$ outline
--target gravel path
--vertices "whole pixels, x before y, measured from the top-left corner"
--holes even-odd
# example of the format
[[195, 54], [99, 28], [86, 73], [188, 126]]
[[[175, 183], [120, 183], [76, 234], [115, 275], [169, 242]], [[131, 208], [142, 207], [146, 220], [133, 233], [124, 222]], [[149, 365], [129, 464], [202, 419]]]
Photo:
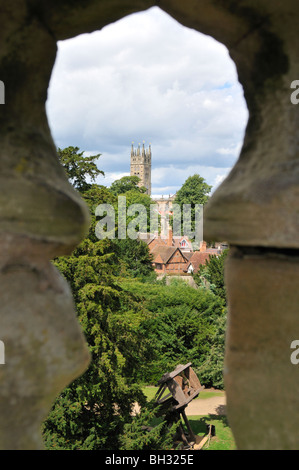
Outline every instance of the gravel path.
[[[206, 415], [210, 414], [217, 415], [226, 415], [226, 398], [224, 393], [223, 396], [217, 396], [209, 398], [198, 398], [191, 401], [185, 409], [186, 416], [197, 415]], [[140, 409], [138, 405], [135, 405], [134, 413], [138, 412]]]
[[226, 400], [225, 396], [218, 396], [209, 398], [201, 399], [195, 399], [189, 403], [185, 410], [186, 416], [195, 415], [205, 415], [209, 414], [220, 415], [226, 415]]

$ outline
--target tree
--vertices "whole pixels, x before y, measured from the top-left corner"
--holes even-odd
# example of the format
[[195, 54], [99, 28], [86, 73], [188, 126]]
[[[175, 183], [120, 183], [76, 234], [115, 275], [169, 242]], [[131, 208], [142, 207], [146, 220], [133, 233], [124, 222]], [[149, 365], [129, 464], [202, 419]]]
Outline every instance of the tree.
[[[126, 223], [128, 228], [132, 227], [132, 233], [136, 232], [136, 238], [138, 231], [150, 233], [150, 225], [151, 205], [154, 203], [149, 195], [135, 190], [136, 189], [132, 189], [120, 195], [126, 198], [126, 210], [127, 214]], [[138, 224], [139, 208], [142, 209], [141, 215], [144, 212], [144, 221]], [[137, 211], [130, 215], [128, 213], [129, 208], [133, 209], [135, 204]], [[118, 207], [115, 207], [116, 211], [118, 211]]]
[[138, 191], [139, 193], [143, 193], [147, 190], [146, 189], [145, 187], [139, 187], [138, 184], [140, 180], [139, 176], [134, 175], [132, 176], [125, 176], [117, 180], [116, 180], [111, 184], [110, 189], [113, 194], [118, 195], [125, 193], [132, 190]]
[[100, 156], [100, 154], [92, 156], [84, 156], [84, 152], [78, 153], [80, 149], [77, 147], [70, 146], [62, 150], [63, 149], [58, 148], [57, 152], [59, 160], [66, 172], [68, 178], [74, 187], [76, 189], [81, 192], [85, 191], [91, 187], [91, 183], [87, 183], [87, 178], [90, 178], [91, 182], [94, 182], [97, 176], [101, 174], [104, 175], [103, 171], [99, 170], [95, 162]]
[[[187, 179], [180, 189], [177, 191], [174, 202], [175, 204], [179, 205], [181, 212], [181, 226], [183, 230], [181, 230], [182, 234], [191, 237], [189, 238], [194, 238], [193, 234], [196, 228], [196, 212], [198, 212], [200, 216], [200, 206], [204, 206], [207, 202], [209, 198], [209, 194], [212, 188], [212, 187], [207, 184], [204, 179], [197, 174], [194, 175], [187, 178]], [[183, 206], [189, 204], [191, 209], [190, 214], [190, 218], [189, 222], [190, 226], [190, 233], [184, 233], [183, 224]], [[184, 222], [186, 222], [186, 214], [184, 214]], [[171, 224], [173, 224], [173, 220], [171, 220]]]
[[224, 277], [224, 273], [225, 261], [227, 257], [228, 253], [228, 249], [224, 250], [220, 256], [213, 255], [207, 260], [205, 265], [201, 265], [198, 272], [193, 275], [195, 282], [200, 286], [207, 286], [209, 289], [226, 302], [226, 291]]
[[[84, 450], [135, 449], [154, 449], [168, 447], [171, 443], [171, 436], [163, 424], [152, 432], [144, 433], [144, 426], [148, 427], [153, 411], [147, 407], [140, 383], [147, 379], [160, 378], [164, 370], [170, 370], [181, 362], [193, 361], [199, 367], [203, 364], [211, 347], [211, 340], [217, 333], [214, 319], [222, 315], [223, 301], [211, 292], [180, 285], [167, 286], [157, 282], [142, 282], [138, 280], [153, 272], [147, 245], [136, 240], [122, 240], [98, 239], [95, 234], [95, 207], [103, 203], [117, 204], [117, 195], [108, 188], [87, 182], [87, 176], [94, 177], [93, 166], [87, 165], [87, 175], [83, 171], [83, 166], [72, 167], [66, 166], [69, 176], [81, 193], [91, 211], [91, 224], [89, 234], [74, 251], [71, 255], [58, 258], [53, 262], [71, 286], [79, 322], [82, 326], [92, 357], [88, 370], [65, 389], [57, 398], [44, 425], [45, 444], [48, 449]], [[128, 204], [141, 202], [149, 203], [150, 197], [136, 188], [125, 192]], [[219, 375], [221, 364], [214, 361], [208, 366], [206, 377], [213, 368], [213, 376]], [[143, 413], [135, 418], [131, 415], [135, 401], [142, 405]], [[221, 353], [221, 342], [213, 357]], [[73, 157], [75, 161], [78, 149], [74, 148]]]
[[128, 238], [122, 240], [115, 240], [115, 251], [119, 257], [124, 263], [126, 271], [130, 277], [137, 278], [147, 278], [152, 274], [152, 278], [156, 278], [155, 272], [154, 270], [152, 256], [149, 251], [147, 244], [141, 240], [132, 240]]
[[[96, 242], [95, 225], [97, 222], [95, 215], [95, 209], [103, 201], [113, 207], [115, 212], [115, 229], [113, 233], [108, 235], [114, 236], [110, 246], [112, 251], [118, 256], [118, 275], [137, 277], [144, 278], [150, 276], [155, 277], [154, 268], [152, 262], [152, 257], [147, 244], [138, 238], [132, 239], [127, 236], [123, 239], [118, 239], [118, 197], [107, 188], [97, 185], [93, 185], [89, 190], [84, 193], [84, 199], [88, 204], [92, 217], [92, 222], [89, 233], [89, 238]], [[135, 190], [131, 190], [121, 195], [126, 197], [126, 211], [132, 204], [142, 204], [146, 214], [146, 229], [148, 229], [150, 224], [150, 209], [151, 199], [148, 195]], [[128, 216], [126, 213], [126, 228], [130, 223], [134, 224], [135, 215]], [[138, 225], [132, 228], [137, 237]]]
[[[150, 313], [140, 325], [145, 337], [150, 338], [154, 349], [154, 354], [149, 363], [145, 363], [139, 370], [140, 379], [147, 383], [156, 383], [164, 372], [173, 370], [177, 365], [192, 362], [193, 366], [197, 372], [202, 383], [207, 386], [211, 386], [213, 377], [217, 378], [217, 386], [223, 386], [221, 383], [223, 367], [224, 345], [220, 336], [226, 316], [226, 309], [222, 299], [206, 289], [195, 289], [182, 280], [172, 280], [169, 286], [159, 282], [143, 284], [137, 281], [128, 280], [122, 280], [122, 285], [125, 290], [131, 292], [139, 303]], [[202, 381], [201, 367], [205, 367]], [[217, 338], [217, 351], [214, 347], [214, 343]]]
[[169, 450], [173, 449], [174, 436], [177, 430], [179, 423], [172, 424], [167, 422], [167, 419], [161, 421], [154, 426], [152, 424], [154, 420], [157, 421], [157, 416], [158, 408], [153, 399], [152, 401], [148, 403], [146, 407], [142, 408], [139, 414], [137, 414], [131, 422], [126, 424], [124, 428], [124, 432], [120, 440], [121, 445], [120, 450]]
[[182, 186], [177, 192], [174, 202], [182, 206], [184, 204], [190, 204], [193, 206], [197, 204], [202, 204], [202, 205], [206, 204], [209, 198], [209, 194], [212, 188], [212, 187], [207, 184], [204, 179], [197, 174], [188, 177]]
[[[88, 189], [84, 191], [83, 197], [86, 203], [89, 208], [91, 217], [91, 222], [89, 230], [89, 238], [94, 242], [98, 241], [95, 228], [97, 223], [96, 210], [97, 207], [102, 204], [109, 204], [113, 207], [117, 207], [117, 198], [107, 187], [94, 184]], [[116, 236], [117, 230], [117, 225], [113, 234], [112, 235]]]
[[202, 383], [207, 384], [207, 386], [212, 386], [216, 388], [222, 389], [224, 388], [223, 373], [224, 358], [225, 348], [225, 337], [226, 331], [227, 313], [225, 308], [224, 314], [216, 318], [214, 326], [215, 326], [214, 332], [211, 338], [211, 346], [208, 354], [204, 359], [200, 366], [200, 375]]
[[[145, 398], [136, 380], [140, 370], [151, 354], [151, 341], [143, 336], [140, 325], [146, 317], [146, 313], [142, 305], [137, 302], [132, 294], [124, 290], [120, 285], [121, 264], [126, 270], [126, 263], [119, 258], [114, 240], [104, 239], [99, 241], [95, 235], [96, 216], [94, 212], [96, 205], [109, 202], [114, 205], [116, 196], [107, 188], [86, 182], [86, 175], [94, 177], [97, 173], [90, 161], [85, 168], [86, 174], [83, 169], [86, 162], [82, 160], [82, 153], [78, 157], [76, 148], [70, 148], [60, 152], [66, 165], [67, 172], [82, 195], [91, 211], [91, 224], [88, 237], [81, 242], [71, 255], [58, 258], [53, 261], [55, 265], [70, 284], [79, 321], [82, 326], [92, 357], [88, 370], [65, 389], [57, 398], [44, 424], [43, 430], [46, 448], [51, 449], [84, 450], [114, 449], [119, 447], [125, 424], [132, 420], [132, 409], [135, 402], [145, 405]], [[69, 150], [74, 166], [67, 165]]]
[[145, 398], [135, 381], [135, 377], [150, 351], [150, 341], [143, 337], [139, 330], [139, 325], [144, 317], [144, 310], [134, 299], [132, 295], [126, 292], [119, 286], [118, 279], [114, 272], [117, 260], [110, 247], [110, 240], [106, 239], [94, 243], [86, 238], [70, 256], [57, 259], [55, 264], [71, 285], [79, 321], [82, 326], [92, 357], [88, 370], [68, 387], [63, 392], [57, 399], [44, 425], [44, 433], [47, 449], [86, 450], [115, 449], [119, 446], [118, 440], [122, 433], [124, 425], [130, 420], [134, 402], [145, 403]]

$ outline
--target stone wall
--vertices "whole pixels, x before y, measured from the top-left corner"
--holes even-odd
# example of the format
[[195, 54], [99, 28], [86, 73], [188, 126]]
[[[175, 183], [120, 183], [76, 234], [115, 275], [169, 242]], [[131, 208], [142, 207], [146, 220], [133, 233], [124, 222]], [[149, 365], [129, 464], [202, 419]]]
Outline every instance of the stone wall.
[[56, 41], [96, 30], [128, 14], [157, 5], [184, 25], [209, 35], [226, 45], [236, 65], [249, 111], [249, 119], [241, 155], [232, 172], [213, 196], [205, 213], [204, 240], [227, 240], [232, 247], [226, 269], [229, 309], [225, 375], [229, 420], [239, 449], [293, 449], [299, 447], [297, 409], [299, 378], [296, 368], [289, 360], [291, 342], [298, 334], [298, 216], [299, 198], [298, 175], [298, 108], [290, 102], [290, 83], [299, 77], [297, 34], [298, 16], [296, 0], [273, 1], [265, 0], [143, 0], [15, 0], [11, 2], [1, 0], [1, 20], [0, 77], [5, 85], [5, 105], [1, 105], [0, 128], [1, 141], [0, 158], [0, 288], [1, 302], [0, 333], [5, 345], [5, 365], [0, 366], [0, 449], [36, 449], [42, 447], [39, 428], [58, 392], [87, 368], [89, 357], [82, 333], [77, 323], [69, 289], [49, 261], [55, 256], [70, 253], [85, 234], [88, 224], [87, 210], [66, 180], [57, 159], [45, 112], [47, 89], [57, 50]]

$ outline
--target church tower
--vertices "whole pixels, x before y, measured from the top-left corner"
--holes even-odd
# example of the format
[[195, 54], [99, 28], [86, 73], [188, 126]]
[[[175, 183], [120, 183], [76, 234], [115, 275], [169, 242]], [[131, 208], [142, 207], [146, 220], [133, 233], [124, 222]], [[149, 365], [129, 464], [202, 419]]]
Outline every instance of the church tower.
[[141, 149], [140, 144], [139, 144], [137, 149], [134, 149], [132, 142], [131, 152], [130, 173], [131, 176], [138, 176], [140, 179], [138, 186], [144, 186], [146, 189], [146, 194], [150, 195], [151, 193], [151, 144], [148, 149], [144, 149], [144, 142]]

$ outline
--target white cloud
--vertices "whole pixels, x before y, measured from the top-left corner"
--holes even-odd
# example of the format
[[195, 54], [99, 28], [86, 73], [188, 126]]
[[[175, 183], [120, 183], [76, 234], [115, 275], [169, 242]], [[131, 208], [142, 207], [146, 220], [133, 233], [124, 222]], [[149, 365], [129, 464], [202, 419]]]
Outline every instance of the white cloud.
[[[129, 173], [131, 141], [151, 143], [153, 154], [153, 193], [160, 188], [176, 187], [199, 168], [209, 184], [215, 182], [216, 175], [222, 175], [235, 163], [241, 145], [247, 118], [247, 113], [242, 89], [237, 80], [236, 70], [225, 47], [211, 38], [182, 26], [156, 7], [147, 11], [129, 16], [94, 33], [81, 35], [73, 39], [59, 43], [58, 55], [49, 89], [47, 111], [52, 132], [56, 145], [62, 148], [70, 145], [77, 146], [89, 153], [102, 153], [98, 166], [106, 172], [105, 185], [114, 176]], [[173, 184], [169, 185], [169, 173], [177, 174], [173, 179]]]
[[128, 172], [122, 172], [124, 173], [118, 172], [106, 172], [104, 176], [99, 176], [97, 179], [97, 183], [108, 187], [116, 180], [121, 178], [125, 176], [129, 176], [131, 174]]
[[152, 178], [155, 182], [154, 191], [155, 194], [160, 196], [162, 195], [166, 196], [170, 194], [173, 195], [179, 189], [189, 176], [196, 174], [198, 174], [204, 178], [210, 186], [218, 186], [228, 174], [231, 168], [218, 168], [211, 166], [203, 166], [194, 164], [194, 165], [178, 169], [174, 164], [166, 167], [154, 168], [152, 172]]

